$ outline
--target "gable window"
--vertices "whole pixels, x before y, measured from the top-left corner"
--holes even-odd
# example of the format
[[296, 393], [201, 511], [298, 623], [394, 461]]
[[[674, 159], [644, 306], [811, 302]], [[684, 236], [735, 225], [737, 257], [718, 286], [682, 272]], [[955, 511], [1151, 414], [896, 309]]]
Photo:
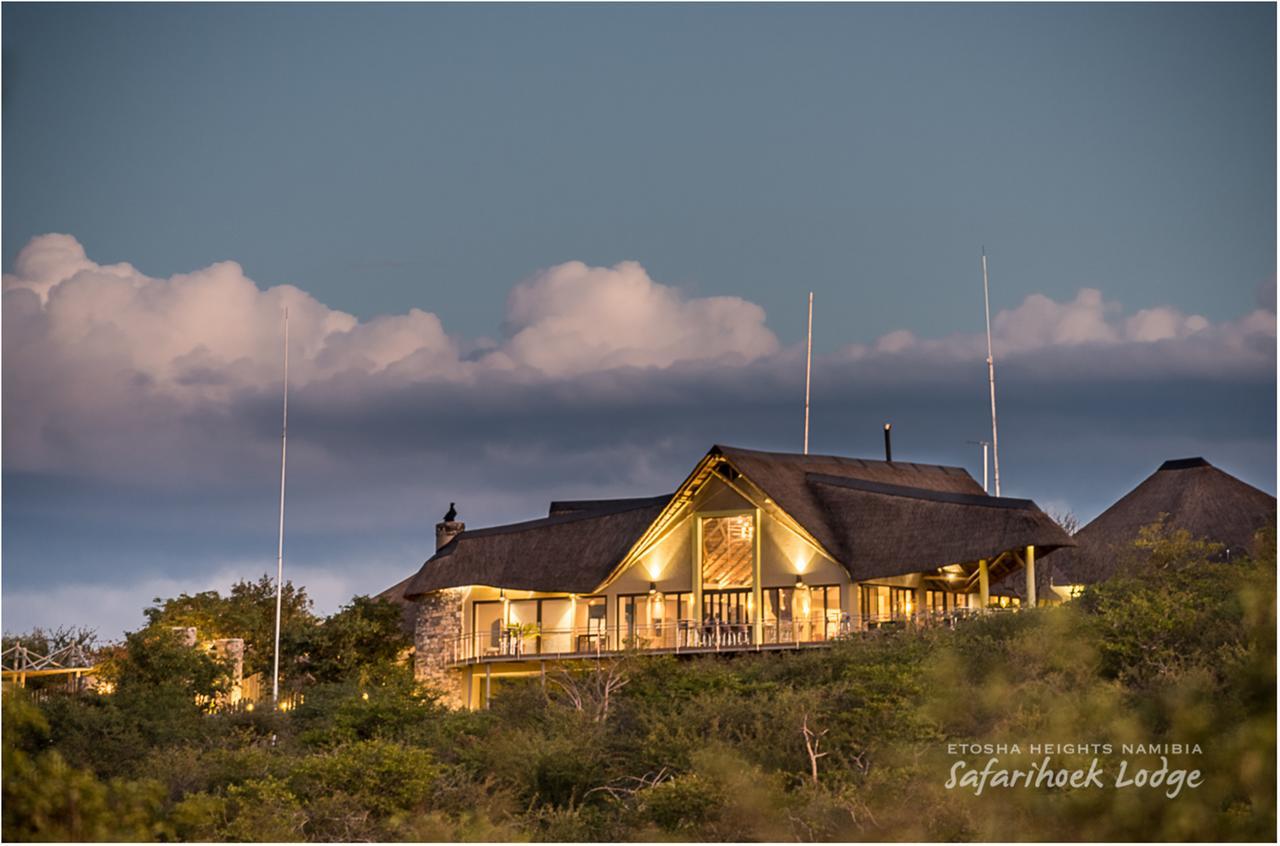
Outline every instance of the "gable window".
[[722, 590], [744, 588], [751, 588], [754, 568], [755, 530], [753, 517], [749, 515], [735, 515], [731, 516], [702, 518], [702, 578], [704, 590]]

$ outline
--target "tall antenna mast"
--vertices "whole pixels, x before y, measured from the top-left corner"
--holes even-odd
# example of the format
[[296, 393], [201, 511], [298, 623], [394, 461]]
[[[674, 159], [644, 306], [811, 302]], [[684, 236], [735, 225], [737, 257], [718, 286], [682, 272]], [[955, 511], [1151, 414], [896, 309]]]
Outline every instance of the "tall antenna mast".
[[809, 452], [809, 422], [810, 400], [811, 363], [812, 355], [812, 335], [813, 291], [810, 291], [808, 301], [808, 318], [807, 341], [805, 400], [803, 452], [806, 456]]
[[986, 320], [986, 333], [988, 352], [987, 359], [991, 407], [992, 429], [992, 449], [995, 495], [1000, 496], [1000, 478], [998, 454], [998, 437], [994, 367], [991, 332], [987, 260], [984, 247], [982, 253], [982, 262], [985, 312]]
[[282, 439], [278, 545], [275, 624], [274, 637], [274, 661], [272, 683], [272, 699], [273, 707], [278, 706], [282, 593], [284, 518], [287, 445], [288, 385], [288, 311], [287, 306], [284, 311], [283, 387]]

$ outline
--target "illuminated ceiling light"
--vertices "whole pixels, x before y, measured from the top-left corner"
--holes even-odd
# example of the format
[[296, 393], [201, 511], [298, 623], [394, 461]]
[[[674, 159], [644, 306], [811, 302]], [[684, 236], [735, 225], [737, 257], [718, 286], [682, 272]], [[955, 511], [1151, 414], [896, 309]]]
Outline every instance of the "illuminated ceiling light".
[[649, 584], [649, 588], [648, 593], [652, 596], [657, 594], [657, 588], [655, 582], [651, 581]]
[[796, 589], [803, 589], [806, 587], [801, 574], [796, 574], [795, 585]]

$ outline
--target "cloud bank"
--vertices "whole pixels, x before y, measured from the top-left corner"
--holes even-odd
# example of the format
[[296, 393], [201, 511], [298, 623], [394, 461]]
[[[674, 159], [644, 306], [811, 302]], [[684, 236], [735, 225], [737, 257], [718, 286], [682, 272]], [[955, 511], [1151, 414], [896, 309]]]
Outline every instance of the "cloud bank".
[[[430, 553], [431, 525], [451, 499], [472, 526], [536, 516], [550, 498], [655, 494], [671, 489], [712, 442], [791, 450], [799, 443], [804, 350], [779, 343], [758, 305], [736, 297], [691, 298], [651, 277], [636, 261], [596, 268], [574, 261], [541, 270], [512, 286], [496, 340], [457, 337], [428, 309], [358, 321], [291, 285], [260, 286], [231, 261], [167, 278], [149, 277], [128, 264], [97, 265], [72, 236], [54, 234], [32, 239], [3, 280], [5, 610], [19, 628], [33, 622], [32, 585], [50, 576], [69, 584], [57, 598], [112, 627], [135, 620], [153, 585], [208, 585], [209, 573], [254, 576], [274, 567], [274, 498], [278, 482], [281, 315], [288, 308], [290, 329], [290, 545], [300, 570], [329, 591], [378, 591], [402, 558], [405, 575]], [[1002, 467], [1007, 493], [1069, 504], [1087, 519], [1167, 458], [1199, 453], [1256, 483], [1274, 478], [1276, 314], [1263, 285], [1255, 308], [1219, 324], [1161, 303], [1128, 309], [1090, 287], [1063, 303], [1037, 293], [993, 315], [992, 332], [1000, 384]], [[970, 440], [986, 435], [985, 336], [980, 332], [922, 339], [904, 327], [815, 358], [813, 440], [817, 451], [878, 455], [880, 422], [894, 420], [897, 451], [909, 459], [965, 465], [982, 477]], [[838, 325], [838, 316], [819, 315], [819, 325]]]

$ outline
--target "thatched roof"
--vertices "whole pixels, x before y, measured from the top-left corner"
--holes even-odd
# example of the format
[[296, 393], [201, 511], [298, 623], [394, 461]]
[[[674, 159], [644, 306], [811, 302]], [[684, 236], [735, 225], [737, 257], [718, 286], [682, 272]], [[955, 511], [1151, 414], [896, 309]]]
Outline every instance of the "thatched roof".
[[[727, 478], [739, 475], [786, 513], [847, 568], [854, 580], [893, 576], [952, 563], [968, 563], [1034, 543], [1044, 554], [1073, 541], [1029, 500], [989, 497], [963, 468], [829, 456], [766, 452], [716, 445], [689, 479], [693, 485], [713, 471]], [[599, 588], [667, 507], [679, 508], [672, 495], [646, 499], [554, 501], [546, 518], [513, 525], [464, 531], [423, 565], [399, 592], [408, 599], [429, 591], [474, 584], [517, 589], [587, 593]]]
[[1218, 469], [1201, 457], [1167, 461], [1154, 473], [1095, 519], [1076, 533], [1077, 549], [1064, 551], [1055, 556], [1053, 574], [1055, 585], [1088, 584], [1106, 579], [1115, 572], [1118, 557], [1131, 552], [1140, 529], [1158, 520], [1162, 514], [1168, 514], [1168, 526], [1189, 531], [1191, 536], [1225, 544], [1235, 555], [1248, 551], [1256, 531], [1276, 523], [1276, 498]]
[[430, 558], [410, 581], [404, 593], [409, 598], [440, 589], [469, 585], [484, 585], [509, 589], [590, 593], [609, 575], [670, 500], [671, 494], [652, 498], [574, 503], [575, 507], [549, 517], [516, 524], [464, 531]]
[[401, 607], [401, 627], [411, 638], [414, 634], [416, 625], [417, 608], [414, 602], [404, 594], [413, 577], [411, 576], [378, 594], [374, 598], [388, 601]]
[[934, 490], [810, 473], [805, 480], [824, 509], [826, 531], [838, 540], [834, 551], [855, 581], [901, 575], [943, 565], [995, 558], [999, 553], [1034, 545], [1045, 552], [1073, 544], [1069, 536], [1030, 500], [991, 497], [984, 494]]
[[660, 500], [666, 501], [670, 499], [671, 495], [666, 495], [655, 498], [637, 498], [551, 501], [548, 516], [553, 517], [571, 514], [582, 514], [586, 512], [605, 512], [635, 508]]
[[1034, 543], [1043, 555], [1073, 541], [1030, 500], [989, 497], [967, 471], [960, 467], [816, 455], [764, 452], [717, 445], [711, 453], [721, 455], [797, 521], [846, 567], [854, 580], [898, 575], [948, 563], [968, 563]]

